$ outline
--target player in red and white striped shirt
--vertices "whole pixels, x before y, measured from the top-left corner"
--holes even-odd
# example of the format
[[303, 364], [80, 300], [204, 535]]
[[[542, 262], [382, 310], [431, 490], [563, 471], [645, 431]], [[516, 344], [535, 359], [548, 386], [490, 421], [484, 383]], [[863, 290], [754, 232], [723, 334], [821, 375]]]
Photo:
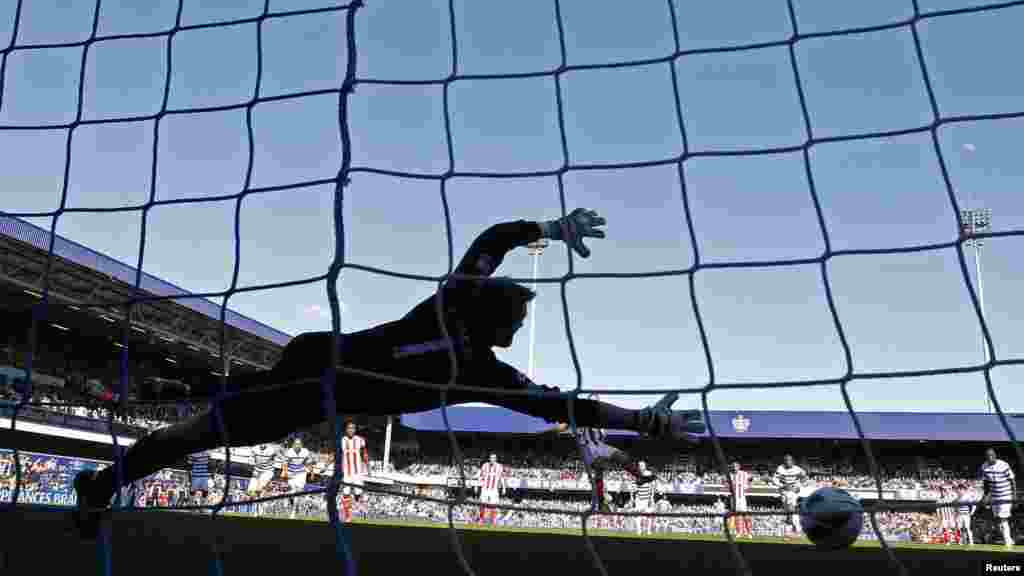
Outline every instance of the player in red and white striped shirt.
[[341, 441], [341, 455], [343, 459], [341, 468], [343, 485], [342, 495], [343, 521], [347, 523], [352, 521], [352, 507], [353, 497], [357, 500], [361, 499], [363, 492], [362, 487], [368, 474], [369, 457], [365, 439], [356, 435], [356, 426], [354, 421], [350, 420], [346, 422], [345, 433]]
[[956, 506], [954, 505], [957, 498], [956, 494], [950, 488], [942, 487], [940, 498], [937, 503], [940, 507], [937, 512], [940, 520], [942, 532], [942, 539], [944, 543], [948, 545], [952, 544], [955, 538], [954, 534], [957, 530]]
[[491, 524], [495, 524], [496, 509], [485, 505], [490, 504], [495, 504], [499, 502], [500, 494], [504, 491], [505, 485], [504, 469], [502, 464], [498, 462], [496, 454], [491, 454], [488, 461], [482, 465], [479, 473], [480, 493], [480, 499], [482, 503], [479, 513], [479, 522], [484, 523], [486, 516]]
[[[734, 462], [730, 477], [732, 493], [731, 495], [732, 513], [748, 512], [747, 495], [752, 483], [752, 477], [750, 473], [743, 470], [739, 462]], [[731, 517], [731, 525], [738, 537], [746, 536], [752, 539], [752, 520], [750, 516], [743, 515]]]

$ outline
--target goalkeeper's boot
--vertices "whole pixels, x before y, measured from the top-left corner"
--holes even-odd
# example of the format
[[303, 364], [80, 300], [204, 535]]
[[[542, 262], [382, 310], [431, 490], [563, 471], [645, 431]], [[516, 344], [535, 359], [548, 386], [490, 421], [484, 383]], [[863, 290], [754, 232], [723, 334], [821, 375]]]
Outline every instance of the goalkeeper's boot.
[[99, 503], [92, 495], [91, 487], [96, 475], [96, 471], [81, 471], [76, 476], [73, 483], [74, 489], [77, 495], [77, 507], [72, 513], [75, 526], [82, 538], [89, 540], [95, 540], [98, 534], [101, 515]]
[[670, 408], [676, 401], [680, 395], [676, 392], [670, 392], [652, 406], [640, 410], [638, 426], [638, 431], [653, 438], [666, 439], [682, 439], [692, 442], [698, 441], [696, 434], [704, 433], [706, 429], [702, 411], [698, 410], [691, 410], [675, 411]]

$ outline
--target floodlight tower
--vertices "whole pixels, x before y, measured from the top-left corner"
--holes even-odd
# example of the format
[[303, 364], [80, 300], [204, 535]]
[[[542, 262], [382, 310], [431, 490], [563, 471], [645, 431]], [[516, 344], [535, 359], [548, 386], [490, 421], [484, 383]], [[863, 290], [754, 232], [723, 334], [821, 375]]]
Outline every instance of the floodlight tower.
[[[984, 304], [983, 283], [981, 260], [981, 249], [984, 244], [984, 238], [977, 238], [977, 234], [985, 233], [991, 230], [991, 222], [992, 214], [990, 209], [963, 209], [960, 214], [961, 237], [966, 239], [965, 246], [974, 247], [979, 306], [983, 320], [987, 317]], [[982, 346], [986, 364], [990, 361], [988, 348], [982, 334]], [[986, 393], [986, 405], [988, 413], [992, 411], [991, 400]]]
[[[528, 378], [533, 379], [534, 363], [535, 335], [536, 316], [535, 312], [536, 298], [530, 304], [530, 324], [529, 341]], [[538, 266], [539, 258], [545, 249], [549, 244], [548, 240], [543, 238], [535, 242], [528, 244], [528, 254], [531, 256], [533, 269], [532, 277], [534, 288], [536, 288], [536, 282], [538, 274]]]

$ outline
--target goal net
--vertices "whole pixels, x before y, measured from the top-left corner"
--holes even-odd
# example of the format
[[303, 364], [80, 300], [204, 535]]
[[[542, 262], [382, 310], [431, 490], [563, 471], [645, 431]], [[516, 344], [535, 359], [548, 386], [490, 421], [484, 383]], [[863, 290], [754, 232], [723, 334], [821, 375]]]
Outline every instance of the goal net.
[[[216, 299], [222, 323], [220, 355], [230, 367], [231, 343], [223, 326], [230, 305], [305, 286], [325, 290], [327, 306], [313, 309], [315, 322], [329, 323], [338, 344], [347, 328], [340, 293], [349, 277], [384, 278], [398, 286], [380, 292], [394, 297], [413, 283], [441, 286], [472, 231], [457, 207], [470, 202], [523, 215], [559, 217], [578, 207], [581, 187], [601, 188], [610, 226], [660, 202], [680, 208], [666, 220], [634, 223], [640, 228], [674, 226], [669, 234], [690, 249], [673, 262], [654, 262], [639, 244], [617, 261], [628, 268], [585, 271], [572, 252], [564, 250], [565, 273], [515, 279], [556, 290], [574, 379], [566, 401], [596, 390], [607, 398], [657, 394], [677, 388], [708, 412], [712, 395], [738, 391], [837, 390], [859, 436], [880, 496], [882, 484], [874, 450], [851, 396], [851, 384], [972, 374], [985, 381], [985, 393], [1020, 465], [1024, 457], [993, 381], [993, 372], [1023, 363], [998, 347], [984, 310], [971, 249], [984, 238], [992, 245], [1024, 234], [1024, 228], [991, 229], [989, 212], [960, 214], [973, 207], [955, 184], [957, 168], [976, 147], [951, 132], [958, 127], [989, 123], [1019, 131], [1023, 111], [1011, 22], [1024, 22], [1024, 2], [925, 2], [887, 3], [725, 2], [715, 9], [670, 0], [612, 4], [561, 0], [508, 6], [454, 2], [256, 2], [230, 9], [169, 0], [140, 8], [129, 2], [10, 2], [0, 4], [0, 216], [46, 223], [50, 263], [63, 222], [94, 229], [131, 218], [135, 296], [116, 305], [125, 311], [121, 380], [112, 393], [127, 399], [131, 309], [159, 300]], [[943, 254], [961, 285], [974, 361], [874, 371], [859, 359], [833, 280], [838, 261], [912, 254]], [[673, 277], [681, 280], [677, 308], [691, 313], [706, 382], [653, 389], [611, 389], [586, 379], [571, 295], [585, 292], [591, 283]], [[702, 274], [762, 269], [785, 270], [813, 278], [819, 292], [817, 306], [834, 339], [841, 366], [824, 376], [737, 379], [717, 344]], [[841, 186], [842, 172], [820, 167], [856, 161], [864, 146], [914, 146], [942, 194], [931, 213], [939, 232], [926, 239], [885, 237], [882, 242], [849, 242], [830, 187]], [[247, 282], [247, 243], [272, 232], [246, 222], [248, 201], [273, 194], [281, 200], [269, 208], [299, 235], [304, 217], [326, 217], [332, 235], [301, 251], [318, 259], [319, 269], [287, 268], [272, 281]], [[148, 294], [142, 273], [174, 265], [154, 261], [152, 244], [178, 238], [158, 254], [168, 257], [202, 226], [231, 229], [216, 258], [209, 247], [193, 247], [194, 266], [222, 269], [226, 287], [169, 295]], [[372, 247], [349, 236], [353, 226], [384, 228], [433, 227], [444, 272], [396, 254], [376, 264], [360, 256]], [[792, 233], [796, 215], [810, 233], [784, 258], [753, 239], [748, 252], [729, 250], [752, 238], [737, 231], [757, 220], [780, 237]], [[726, 194], [736, 173], [748, 170], [794, 184], [789, 193]], [[342, 564], [353, 571], [350, 544], [337, 514], [338, 474], [324, 493]], [[652, 199], [629, 186], [632, 175], [657, 171], [677, 197]], [[53, 283], [43, 275], [26, 369], [30, 374]], [[475, 503], [463, 492], [444, 500], [455, 550], [466, 572], [474, 573], [460, 546], [452, 510]], [[103, 170], [89, 170], [86, 162], [111, 145], [134, 160]], [[598, 509], [562, 511], [579, 521], [593, 565], [606, 572], [587, 531]], [[729, 459], [713, 426], [708, 431], [720, 472], [727, 478]], [[346, 361], [337, 354], [322, 382], [328, 398]], [[289, 214], [289, 202], [314, 189], [316, 208]], [[907, 572], [873, 519], [871, 527], [898, 573]], [[731, 530], [725, 529], [739, 573], [750, 572]], [[15, 187], [42, 179], [55, 183], [55, 195]], [[388, 200], [360, 212], [360, 188]], [[713, 210], [747, 211], [729, 230]], [[546, 201], [515, 188], [539, 182], [550, 191]], [[379, 191], [397, 183], [410, 186], [404, 198]], [[167, 226], [163, 213], [196, 208]], [[12, 420], [30, 405], [31, 393], [22, 393]], [[463, 461], [456, 437], [448, 425], [454, 458]], [[431, 225], [415, 219], [421, 208], [432, 211]], [[225, 495], [214, 515], [236, 505]], [[224, 377], [214, 408], [229, 394]], [[473, 31], [490, 16], [488, 33]], [[766, 169], [774, 161], [794, 170]], [[339, 437], [331, 403], [332, 436]], [[871, 519], [886, 505], [869, 506]]]

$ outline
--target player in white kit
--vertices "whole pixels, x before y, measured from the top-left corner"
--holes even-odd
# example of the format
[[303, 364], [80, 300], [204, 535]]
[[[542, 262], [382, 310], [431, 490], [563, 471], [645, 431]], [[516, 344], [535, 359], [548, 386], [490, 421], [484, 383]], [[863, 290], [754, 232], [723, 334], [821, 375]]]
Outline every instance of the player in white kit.
[[505, 488], [504, 468], [502, 464], [498, 462], [496, 454], [491, 454], [488, 461], [482, 465], [479, 472], [480, 498], [482, 504], [479, 511], [479, 523], [485, 523], [488, 519], [490, 524], [495, 524], [496, 509], [487, 505], [499, 504], [501, 494]]
[[[309, 450], [304, 448], [300, 438], [295, 437], [290, 448], [285, 449], [280, 455], [280, 460], [282, 464], [282, 476], [287, 479], [289, 492], [294, 494], [305, 490], [307, 477], [307, 467], [312, 461], [312, 456]], [[296, 517], [296, 503], [292, 500], [291, 518]]]
[[795, 464], [792, 455], [786, 454], [782, 465], [778, 466], [773, 480], [775, 485], [779, 490], [784, 509], [789, 516], [790, 524], [787, 528], [787, 533], [791, 527], [794, 536], [799, 537], [802, 532], [797, 506], [798, 498], [803, 484], [807, 477], [806, 472], [800, 467]]
[[342, 471], [342, 482], [346, 485], [342, 486], [341, 494], [343, 521], [349, 524], [352, 520], [353, 502], [361, 500], [363, 495], [362, 487], [369, 472], [369, 457], [365, 438], [356, 435], [356, 423], [350, 419], [345, 426], [345, 433], [341, 441]]

